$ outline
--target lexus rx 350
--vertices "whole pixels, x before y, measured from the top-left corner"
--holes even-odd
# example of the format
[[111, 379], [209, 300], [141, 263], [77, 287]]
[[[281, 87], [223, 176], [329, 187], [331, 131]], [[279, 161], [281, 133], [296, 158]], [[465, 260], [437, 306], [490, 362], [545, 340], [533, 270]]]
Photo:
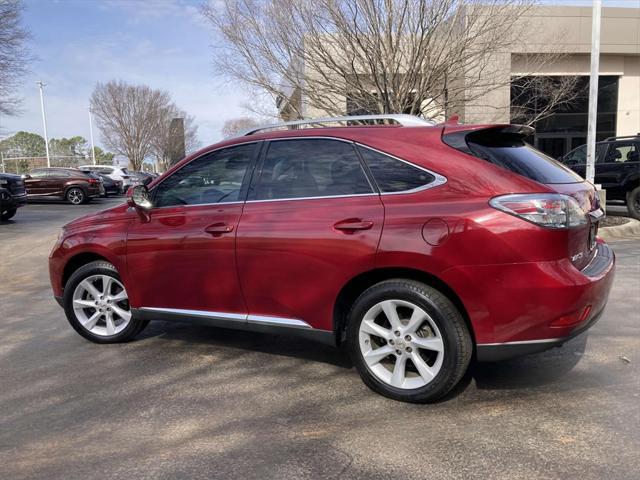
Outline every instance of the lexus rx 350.
[[250, 131], [191, 155], [147, 187], [138, 185], [129, 190], [127, 203], [68, 223], [49, 257], [52, 289], [74, 330], [97, 344], [132, 340], [152, 319], [204, 321], [216, 326], [267, 332], [284, 332], [347, 347], [364, 382], [378, 393], [403, 401], [426, 402], [440, 398], [457, 385], [472, 359], [493, 361], [556, 347], [590, 327], [602, 313], [614, 278], [614, 254], [596, 234], [602, 214], [594, 187], [564, 166], [523, 142], [531, 129], [514, 125], [458, 125], [453, 122], [435, 125], [410, 116], [392, 116], [386, 125], [355, 126], [360, 117], [342, 119], [349, 126], [317, 128], [321, 122]]

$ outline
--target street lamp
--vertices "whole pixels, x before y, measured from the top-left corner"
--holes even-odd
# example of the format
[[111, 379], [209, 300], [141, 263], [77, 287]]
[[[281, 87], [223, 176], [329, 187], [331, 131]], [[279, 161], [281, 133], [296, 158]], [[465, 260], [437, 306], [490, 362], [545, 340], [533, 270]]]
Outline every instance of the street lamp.
[[41, 81], [37, 81], [37, 85], [39, 85], [41, 105], [42, 114], [44, 131], [45, 146], [46, 152], [47, 163], [47, 167], [51, 167], [48, 141], [47, 128], [45, 111], [44, 100], [43, 89], [46, 84]]
[[96, 165], [95, 150], [93, 133], [92, 122], [92, 115], [91, 106], [89, 106], [89, 116], [90, 136], [91, 145], [92, 157], [93, 165]]

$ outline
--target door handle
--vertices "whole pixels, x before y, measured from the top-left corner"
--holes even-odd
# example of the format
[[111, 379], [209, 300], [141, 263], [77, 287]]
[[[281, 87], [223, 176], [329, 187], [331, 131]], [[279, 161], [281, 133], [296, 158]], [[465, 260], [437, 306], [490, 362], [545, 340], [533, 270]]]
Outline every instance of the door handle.
[[370, 221], [365, 221], [355, 218], [357, 219], [349, 219], [337, 222], [333, 225], [334, 229], [342, 231], [349, 233], [352, 233], [357, 230], [367, 230], [373, 227], [374, 223]]
[[218, 235], [233, 232], [234, 226], [223, 222], [219, 222], [208, 226], [205, 228], [205, 232], [214, 235]]

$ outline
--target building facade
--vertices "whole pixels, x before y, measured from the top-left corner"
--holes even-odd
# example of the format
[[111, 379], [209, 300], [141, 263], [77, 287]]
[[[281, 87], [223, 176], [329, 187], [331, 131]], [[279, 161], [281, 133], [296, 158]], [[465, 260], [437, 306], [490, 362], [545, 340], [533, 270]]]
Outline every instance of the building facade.
[[[576, 98], [570, 103], [559, 107], [535, 122], [536, 134], [532, 141], [537, 147], [553, 156], [557, 157], [586, 142], [587, 128], [592, 16], [590, 7], [547, 6], [533, 8], [520, 18], [522, 37], [507, 50], [492, 54], [490, 70], [498, 86], [479, 96], [475, 94], [456, 106], [456, 111], [447, 111], [446, 115], [457, 114], [463, 123], [509, 123], [522, 121], [519, 101], [526, 98], [536, 110], [538, 94], [535, 90], [536, 82], [526, 82], [527, 78], [559, 80], [571, 77]], [[640, 133], [640, 8], [603, 8], [602, 13], [597, 139], [602, 139], [613, 136], [634, 135]], [[293, 102], [306, 103], [297, 91], [290, 94], [278, 104], [282, 117], [288, 119], [288, 106]], [[316, 108], [304, 108], [304, 116], [310, 118], [325, 116], [326, 112]], [[531, 71], [531, 58], [546, 56], [552, 58]], [[345, 114], [362, 113], [349, 111], [349, 100], [344, 96]], [[470, 82], [464, 89], [470, 92], [475, 88]], [[528, 86], [523, 92], [520, 83], [524, 80]], [[445, 116], [444, 111], [435, 118]], [[540, 108], [544, 107], [541, 99]]]

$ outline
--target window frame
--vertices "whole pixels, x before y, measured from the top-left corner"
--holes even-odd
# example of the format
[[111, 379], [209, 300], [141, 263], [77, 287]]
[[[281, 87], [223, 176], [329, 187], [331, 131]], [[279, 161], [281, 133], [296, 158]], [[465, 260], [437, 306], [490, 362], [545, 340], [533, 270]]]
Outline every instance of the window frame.
[[[356, 150], [368, 173], [375, 184], [376, 188], [380, 195], [384, 196], [389, 195], [398, 195], [411, 194], [419, 192], [442, 185], [447, 183], [447, 178], [443, 175], [389, 153], [364, 144], [355, 142]], [[412, 189], [393, 192], [383, 192], [380, 188], [375, 179], [366, 162], [362, 156], [359, 150], [360, 147], [368, 149], [379, 154], [384, 155], [398, 161], [425, 172], [433, 176], [434, 180], [427, 184]]]
[[[371, 174], [356, 147], [357, 143], [351, 140], [337, 137], [323, 136], [296, 136], [294, 137], [282, 137], [265, 140], [262, 148], [249, 185], [246, 199], [246, 203], [273, 202], [327, 199], [374, 196], [380, 195], [380, 191]], [[341, 142], [351, 144], [355, 155], [372, 190], [371, 193], [316, 196], [298, 197], [270, 199], [256, 199], [250, 198], [250, 195], [255, 193], [257, 184], [260, 180], [263, 173], [264, 164], [269, 147], [272, 142], [287, 141], [292, 140], [328, 140]]]
[[245, 145], [254, 144], [254, 148], [242, 181], [239, 194], [238, 193], [239, 200], [228, 202], [203, 203], [179, 205], [170, 205], [158, 207], [154, 205], [151, 210], [152, 211], [175, 208], [185, 208], [207, 206], [216, 206], [240, 204], [245, 203], [249, 189], [249, 184], [251, 181], [257, 160], [260, 156], [265, 142], [261, 140], [253, 140], [224, 146], [210, 150], [190, 160], [169, 175], [163, 178], [149, 190], [151, 197], [152, 203], [155, 203], [158, 186], [162, 185], [166, 180], [172, 177], [190, 164], [207, 156], [215, 154], [220, 151]]

